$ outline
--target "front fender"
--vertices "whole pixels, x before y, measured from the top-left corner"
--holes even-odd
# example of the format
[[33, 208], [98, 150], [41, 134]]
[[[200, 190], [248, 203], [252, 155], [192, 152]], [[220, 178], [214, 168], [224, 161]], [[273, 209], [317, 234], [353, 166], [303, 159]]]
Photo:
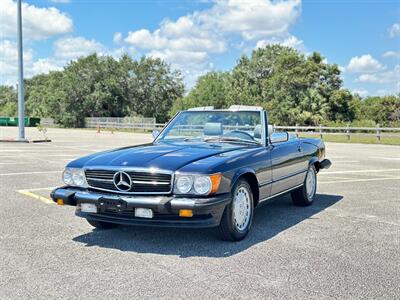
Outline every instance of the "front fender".
[[233, 176], [231, 182], [231, 191], [236, 184], [238, 180], [242, 175], [246, 174], [250, 174], [254, 175], [255, 178], [256, 176], [255, 172], [252, 168], [246, 167], [236, 170]]

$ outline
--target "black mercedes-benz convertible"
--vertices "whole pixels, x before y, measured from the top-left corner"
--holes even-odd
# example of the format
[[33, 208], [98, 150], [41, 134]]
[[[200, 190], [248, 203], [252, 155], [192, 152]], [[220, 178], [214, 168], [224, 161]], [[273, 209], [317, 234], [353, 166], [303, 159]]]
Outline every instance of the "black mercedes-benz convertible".
[[70, 162], [63, 173], [64, 186], [53, 190], [50, 197], [58, 204], [76, 206], [76, 215], [85, 218], [94, 227], [102, 229], [112, 228], [119, 225], [135, 225], [173, 227], [214, 227], [219, 226], [222, 237], [227, 240], [237, 241], [243, 239], [248, 233], [251, 227], [255, 207], [261, 203], [284, 193], [290, 192], [294, 205], [305, 206], [313, 204], [317, 187], [317, 173], [322, 169], [327, 168], [332, 164], [325, 156], [325, 146], [322, 140], [310, 138], [298, 138], [287, 133], [274, 133], [272, 126], [268, 126], [268, 119], [266, 111], [259, 107], [243, 106], [236, 105], [224, 110], [217, 110], [212, 107], [195, 108], [180, 112], [167, 124], [161, 132], [153, 132], [154, 139], [153, 143], [116, 149], [89, 155]]

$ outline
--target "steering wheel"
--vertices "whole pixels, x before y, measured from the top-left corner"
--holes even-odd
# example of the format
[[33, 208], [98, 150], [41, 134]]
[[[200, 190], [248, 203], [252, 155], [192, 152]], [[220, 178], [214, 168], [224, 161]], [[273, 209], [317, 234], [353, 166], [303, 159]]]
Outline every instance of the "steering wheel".
[[250, 134], [246, 132], [238, 130], [233, 130], [223, 135], [226, 136], [236, 137], [238, 138], [248, 140], [254, 140], [254, 137]]

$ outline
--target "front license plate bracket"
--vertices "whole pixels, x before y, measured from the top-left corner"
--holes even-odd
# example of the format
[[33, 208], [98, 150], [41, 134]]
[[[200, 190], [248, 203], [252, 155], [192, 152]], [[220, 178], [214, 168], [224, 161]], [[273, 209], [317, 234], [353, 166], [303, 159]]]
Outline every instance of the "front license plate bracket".
[[108, 211], [119, 212], [126, 209], [127, 207], [127, 202], [123, 200], [119, 199], [112, 199], [100, 198], [98, 202], [100, 212], [101, 211]]

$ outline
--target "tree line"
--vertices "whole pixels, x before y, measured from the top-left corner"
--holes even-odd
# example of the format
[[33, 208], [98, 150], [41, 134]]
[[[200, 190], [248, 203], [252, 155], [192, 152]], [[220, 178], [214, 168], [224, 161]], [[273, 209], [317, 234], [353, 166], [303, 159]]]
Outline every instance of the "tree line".
[[[118, 60], [110, 56], [100, 56], [93, 54], [71, 62], [61, 71], [54, 71], [47, 74], [38, 75], [25, 80], [26, 115], [33, 116], [54, 118], [55, 122], [65, 127], [84, 127], [84, 117], [120, 117], [137, 115], [155, 117], [160, 123], [168, 120], [168, 112], [176, 99], [182, 97], [184, 92], [184, 86], [181, 74], [177, 71], [171, 70], [170, 66], [160, 59], [156, 59], [143, 57], [138, 60], [133, 60], [129, 55], [124, 55]], [[7, 86], [0, 86], [0, 115], [12, 116], [16, 114], [17, 97], [15, 88]]]
[[[85, 117], [119, 117], [139, 115], [145, 117], [155, 117], [158, 122], [164, 122], [173, 115], [176, 111], [198, 106], [212, 106], [222, 108], [235, 104], [263, 106], [269, 113], [270, 122], [281, 125], [343, 125], [351, 123], [357, 126], [400, 126], [400, 95], [361, 98], [343, 87], [338, 65], [326, 63], [321, 55], [316, 52], [307, 56], [292, 48], [276, 45], [270, 45], [253, 51], [250, 56], [242, 56], [232, 70], [225, 72], [210, 72], [200, 77], [194, 87], [185, 96], [183, 79], [180, 71], [172, 70], [169, 64], [157, 58], [143, 57], [136, 61], [126, 54], [119, 59], [108, 56], [99, 56], [95, 54], [80, 58], [67, 64], [62, 71], [55, 71], [25, 80], [27, 116], [52, 117], [57, 123], [66, 127], [83, 127]], [[0, 116], [16, 116], [17, 100], [15, 87], [0, 86]]]

